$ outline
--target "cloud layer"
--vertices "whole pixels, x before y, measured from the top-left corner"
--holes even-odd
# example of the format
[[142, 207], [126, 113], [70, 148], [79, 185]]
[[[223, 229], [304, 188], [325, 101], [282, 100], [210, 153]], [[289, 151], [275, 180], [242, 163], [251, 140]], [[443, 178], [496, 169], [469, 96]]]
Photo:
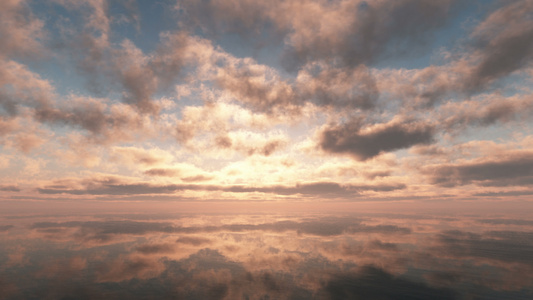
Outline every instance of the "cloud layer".
[[419, 199], [526, 199], [530, 196], [533, 99], [531, 85], [533, 50], [532, 3], [527, 0], [505, 1], [403, 0], [333, 0], [277, 1], [179, 0], [151, 5], [138, 0], [99, 1], [57, 0], [39, 4], [24, 0], [11, 0], [1, 4], [0, 45], [0, 152], [1, 200], [20, 199], [131, 199], [218, 200], [335, 201]]

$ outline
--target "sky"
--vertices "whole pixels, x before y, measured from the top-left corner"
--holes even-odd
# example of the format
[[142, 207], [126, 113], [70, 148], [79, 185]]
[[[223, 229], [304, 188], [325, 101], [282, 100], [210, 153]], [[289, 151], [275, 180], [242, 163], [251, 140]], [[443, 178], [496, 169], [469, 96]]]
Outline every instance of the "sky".
[[356, 203], [440, 203], [444, 206], [462, 202], [484, 207], [493, 203], [530, 203], [533, 191], [533, 0], [490, 1], [420, 0], [205, 0], [164, 0], [146, 1], [124, 0], [5, 0], [0, 2], [0, 202], [14, 206], [24, 203], [190, 203], [233, 204]]

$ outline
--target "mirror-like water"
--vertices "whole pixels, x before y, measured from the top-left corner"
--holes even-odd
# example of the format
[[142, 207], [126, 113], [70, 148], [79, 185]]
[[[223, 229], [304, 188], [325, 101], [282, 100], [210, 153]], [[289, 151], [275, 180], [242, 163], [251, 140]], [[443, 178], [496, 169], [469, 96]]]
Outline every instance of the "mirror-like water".
[[202, 215], [198, 214], [110, 214], [69, 216], [25, 215], [4, 216], [0, 221], [0, 299], [533, 299], [533, 220], [481, 216], [449, 217], [427, 215], [355, 214], [350, 215], [302, 214], [277, 215], [261, 214]]

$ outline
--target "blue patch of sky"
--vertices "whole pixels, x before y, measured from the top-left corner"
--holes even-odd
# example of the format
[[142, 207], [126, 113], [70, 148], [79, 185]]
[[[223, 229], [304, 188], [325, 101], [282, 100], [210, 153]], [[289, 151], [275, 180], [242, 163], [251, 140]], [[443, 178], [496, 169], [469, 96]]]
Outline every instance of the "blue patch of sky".
[[[71, 30], [76, 33], [75, 37], [81, 32], [87, 31], [84, 27], [86, 20], [83, 11], [91, 8], [85, 7], [78, 9], [68, 9], [52, 2], [42, 1], [32, 1], [31, 6], [32, 13], [43, 21], [47, 37], [45, 43], [52, 51], [52, 55], [40, 60], [30, 60], [24, 62], [31, 70], [52, 83], [58, 94], [63, 96], [73, 94], [84, 96], [106, 96], [116, 100], [121, 97], [120, 93], [111, 93], [111, 89], [103, 85], [95, 87], [102, 92], [95, 94], [95, 89], [89, 88], [91, 84], [83, 71], [76, 66], [76, 62], [69, 56], [67, 43], [72, 41], [62, 36], [63, 32]], [[111, 23], [110, 41], [115, 47], [125, 39], [129, 39], [146, 54], [156, 50], [160, 40], [160, 33], [176, 29], [177, 24], [172, 5], [173, 1], [139, 1], [137, 11], [130, 11], [118, 2], [112, 1], [109, 7], [109, 12]], [[131, 16], [138, 13], [138, 22]]]
[[523, 94], [530, 94], [532, 87], [531, 82], [532, 78], [529, 74], [525, 74], [522, 72], [517, 72], [509, 75], [500, 79], [493, 84], [493, 90], [496, 90], [503, 95], [501, 96], [508, 97]]
[[250, 57], [255, 59], [259, 63], [276, 69], [283, 76], [289, 76], [285, 72], [280, 60], [284, 47], [283, 41], [269, 35], [271, 31], [269, 28], [264, 28], [260, 33], [260, 37], [245, 37], [239, 34], [233, 33], [222, 34], [215, 42], [225, 51], [238, 58], [243, 58]]
[[507, 144], [512, 141], [515, 141], [515, 138], [517, 135], [522, 133], [526, 134], [531, 131], [528, 127], [520, 122], [510, 122], [502, 124], [498, 122], [490, 125], [482, 125], [478, 127], [472, 127], [463, 132], [458, 136], [454, 138], [455, 144], [465, 144], [470, 142], [474, 140], [479, 141], [491, 141], [502, 144]]
[[63, 30], [74, 30], [79, 31], [82, 27], [81, 16], [69, 10], [62, 6], [46, 1], [33, 1], [31, 4], [31, 9], [34, 15], [44, 22], [44, 29], [47, 35], [44, 44], [49, 47], [51, 51], [50, 55], [46, 55], [45, 59], [24, 61], [30, 70], [37, 73], [44, 79], [49, 80], [59, 95], [67, 95], [75, 91], [79, 92], [83, 90], [85, 82], [79, 75], [77, 70], [72, 68], [70, 58], [66, 57], [65, 48], [69, 46], [64, 44], [67, 42], [61, 37]]
[[[441, 64], [443, 61], [440, 51], [448, 51], [452, 52], [461, 45], [468, 42], [468, 34], [476, 23], [476, 21], [482, 20], [487, 12], [487, 5], [496, 1], [494, 0], [478, 0], [474, 1], [459, 1], [451, 8], [450, 13], [453, 17], [442, 27], [429, 33], [423, 40], [419, 48], [412, 47], [412, 52], [397, 56], [393, 55], [389, 55], [389, 57], [383, 57], [373, 66], [379, 69], [388, 68], [420, 69], [433, 64]], [[389, 52], [394, 51], [394, 49], [389, 49]]]
[[[114, 22], [112, 29], [113, 31], [112, 42], [121, 42], [125, 38], [130, 40], [140, 49], [145, 53], [150, 53], [157, 49], [160, 41], [160, 34], [166, 32], [172, 32], [178, 30], [178, 12], [174, 9], [175, 1], [137, 1], [138, 16], [139, 28], [136, 23], [126, 22]], [[121, 15], [126, 16], [129, 12], [122, 6], [115, 4], [110, 7], [110, 15]]]

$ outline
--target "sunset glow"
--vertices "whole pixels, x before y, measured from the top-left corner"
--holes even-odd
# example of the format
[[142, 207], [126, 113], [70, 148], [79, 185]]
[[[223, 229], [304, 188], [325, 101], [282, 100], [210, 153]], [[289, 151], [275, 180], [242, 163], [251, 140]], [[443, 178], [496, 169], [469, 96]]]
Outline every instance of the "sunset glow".
[[230, 1], [159, 1], [137, 3], [133, 1], [31, 1], [11, 0], [2, 2], [1, 95], [1, 148], [2, 200], [81, 200], [259, 201], [287, 201], [472, 200], [481, 201], [527, 199], [531, 196], [533, 161], [531, 126], [533, 99], [531, 92], [531, 1], [457, 3], [453, 1], [243, 1], [236, 4]]
[[[356, 279], [379, 274], [392, 285], [406, 283], [392, 275], [411, 274], [422, 291], [454, 297], [447, 289], [460, 280], [448, 274], [464, 271], [463, 258], [476, 257], [474, 269], [484, 262], [503, 278], [517, 269], [532, 275], [533, 151], [533, 0], [205, 0], [0, 0], [0, 242], [10, 242], [0, 250], [0, 288], [12, 288], [13, 299], [45, 294], [19, 294], [20, 282], [5, 283], [6, 270], [30, 264], [29, 256], [17, 256], [18, 238], [24, 236], [47, 252], [62, 242], [78, 249], [105, 249], [89, 257], [79, 253], [69, 258], [70, 273], [87, 271], [93, 283], [146, 280], [167, 274], [170, 260], [198, 266], [201, 257], [240, 264], [229, 271], [203, 270], [193, 282], [230, 282], [233, 276], [264, 276], [266, 265], [279, 286], [282, 272], [292, 272], [301, 299], [337, 299], [336, 279], [324, 273], [311, 278], [302, 266], [323, 260], [329, 271], [350, 269], [336, 263], [344, 258], [358, 266]], [[525, 233], [527, 262], [518, 260], [508, 269], [504, 256], [478, 257], [474, 243], [519, 245], [518, 238], [486, 233], [507, 231]], [[250, 291], [226, 286], [225, 299], [261, 298], [250, 282]], [[499, 291], [528, 289], [527, 283], [499, 281], [498, 285], [485, 285]], [[117, 224], [154, 228], [130, 232], [105, 232]], [[50, 262], [31, 272], [56, 274], [59, 262]], [[91, 260], [106, 260], [109, 269], [88, 271]], [[134, 223], [138, 214], [156, 214], [149, 225]], [[409, 268], [438, 269], [437, 273], [410, 274]], [[520, 220], [517, 224], [483, 222], [487, 219]], [[435, 249], [452, 245], [466, 247], [446, 253]], [[422, 257], [422, 252], [436, 255], [434, 262]], [[141, 266], [134, 272], [127, 271], [132, 261]], [[454, 261], [449, 270], [441, 270], [447, 259]], [[417, 257], [407, 263], [400, 260], [416, 252]], [[334, 228], [335, 234], [326, 234], [321, 229]], [[270, 299], [285, 299], [281, 291]], [[427, 234], [430, 244], [420, 240]], [[316, 236], [329, 238], [319, 243]], [[245, 231], [248, 237], [235, 237]]]

